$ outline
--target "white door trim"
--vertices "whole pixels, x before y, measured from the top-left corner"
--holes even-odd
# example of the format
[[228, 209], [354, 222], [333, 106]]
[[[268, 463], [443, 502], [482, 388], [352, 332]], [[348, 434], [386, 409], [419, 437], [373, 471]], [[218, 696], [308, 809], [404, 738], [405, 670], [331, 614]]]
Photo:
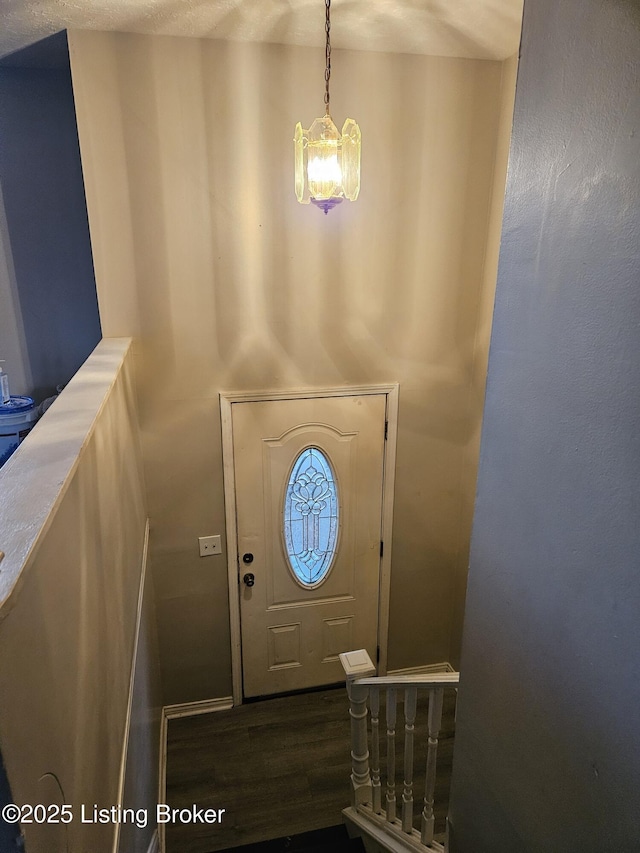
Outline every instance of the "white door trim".
[[239, 577], [236, 526], [236, 495], [233, 448], [232, 413], [232, 403], [270, 401], [311, 398], [373, 395], [386, 394], [387, 439], [385, 449], [381, 533], [384, 547], [381, 559], [378, 622], [378, 640], [380, 651], [378, 674], [385, 675], [387, 670], [387, 657], [391, 568], [391, 552], [399, 393], [399, 383], [390, 384], [323, 389], [262, 392], [220, 393], [227, 552], [233, 695], [234, 705], [242, 704], [242, 666], [241, 651]]

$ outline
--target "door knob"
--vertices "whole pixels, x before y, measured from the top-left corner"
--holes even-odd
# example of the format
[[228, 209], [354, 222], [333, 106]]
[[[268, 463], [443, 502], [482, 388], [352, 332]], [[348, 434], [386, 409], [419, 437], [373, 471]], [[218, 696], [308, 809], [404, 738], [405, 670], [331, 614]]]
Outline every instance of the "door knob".
[[247, 587], [251, 587], [254, 585], [255, 581], [254, 575], [251, 573], [246, 573], [243, 577], [243, 581]]
[[243, 562], [246, 564], [248, 564], [252, 563], [254, 558], [252, 553], [245, 553], [242, 558]]

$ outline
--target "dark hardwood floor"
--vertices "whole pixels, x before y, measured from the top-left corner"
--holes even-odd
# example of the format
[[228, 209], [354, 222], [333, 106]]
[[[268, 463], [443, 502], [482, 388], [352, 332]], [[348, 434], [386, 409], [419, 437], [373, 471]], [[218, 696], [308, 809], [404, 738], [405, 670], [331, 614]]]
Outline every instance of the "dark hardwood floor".
[[[345, 687], [248, 703], [230, 710], [168, 721], [166, 802], [173, 808], [207, 807], [226, 810], [219, 825], [169, 824], [166, 833], [166, 853], [208, 853], [340, 824], [341, 810], [350, 804], [350, 721]], [[454, 691], [446, 691], [445, 711], [438, 755], [438, 778], [436, 790], [436, 832], [442, 832], [447, 808], [453, 746]], [[415, 811], [418, 816], [422, 807], [426, 750], [426, 703], [421, 700], [416, 723]], [[397, 749], [398, 760], [397, 789], [401, 798], [401, 759], [403, 747], [402, 703], [398, 704]], [[381, 734], [384, 730], [384, 713], [381, 714]], [[384, 741], [380, 744], [384, 767]]]

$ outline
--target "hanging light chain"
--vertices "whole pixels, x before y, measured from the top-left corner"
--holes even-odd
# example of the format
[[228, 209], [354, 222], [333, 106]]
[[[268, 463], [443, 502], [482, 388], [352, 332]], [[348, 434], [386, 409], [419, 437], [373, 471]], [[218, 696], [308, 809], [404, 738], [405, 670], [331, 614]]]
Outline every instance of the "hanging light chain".
[[325, 0], [326, 8], [326, 20], [325, 24], [326, 38], [326, 48], [325, 87], [325, 94], [324, 99], [326, 116], [330, 114], [330, 97], [329, 88], [331, 72], [331, 53], [330, 30], [331, 26], [330, 21], [330, 8], [331, 0]]

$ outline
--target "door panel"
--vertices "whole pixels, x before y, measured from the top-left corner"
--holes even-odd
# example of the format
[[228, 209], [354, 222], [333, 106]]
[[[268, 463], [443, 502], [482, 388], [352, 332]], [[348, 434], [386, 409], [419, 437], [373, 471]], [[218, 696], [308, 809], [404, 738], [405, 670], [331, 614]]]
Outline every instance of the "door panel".
[[[386, 398], [385, 394], [234, 403], [232, 408], [238, 549], [240, 568], [241, 630], [244, 696], [263, 695], [342, 681], [338, 653], [354, 648], [367, 648], [373, 658], [377, 642], [381, 521]], [[305, 448], [317, 448], [326, 456], [334, 473], [339, 503], [337, 549], [326, 578], [309, 589], [296, 578], [288, 560], [283, 521], [285, 495], [294, 464]], [[308, 544], [321, 541], [313, 532], [327, 489], [318, 465], [307, 468], [313, 481], [307, 490], [298, 491], [298, 506], [304, 507]], [[247, 571], [255, 577], [251, 587], [241, 581]], [[251, 563], [243, 563], [244, 554], [254, 555]]]

